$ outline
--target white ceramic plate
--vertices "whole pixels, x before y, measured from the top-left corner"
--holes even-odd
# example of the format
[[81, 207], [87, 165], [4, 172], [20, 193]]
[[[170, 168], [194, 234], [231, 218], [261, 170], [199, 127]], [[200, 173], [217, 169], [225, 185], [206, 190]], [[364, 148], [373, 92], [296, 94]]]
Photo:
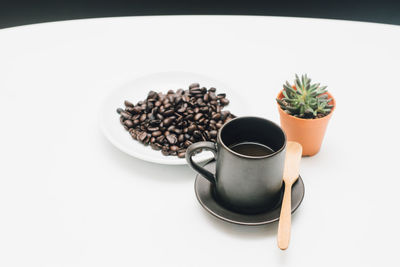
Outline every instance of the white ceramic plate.
[[[175, 156], [163, 156], [160, 151], [156, 151], [147, 146], [143, 145], [137, 141], [132, 139], [129, 133], [124, 129], [119, 120], [119, 116], [115, 110], [120, 107], [124, 109], [124, 99], [134, 103], [146, 98], [149, 91], [153, 90], [157, 92], [166, 92], [170, 89], [176, 90], [180, 88], [187, 89], [190, 83], [198, 82], [201, 86], [217, 88], [217, 93], [226, 93], [230, 103], [224, 110], [229, 110], [236, 115], [240, 115], [238, 106], [239, 102], [242, 110], [244, 105], [243, 96], [238, 95], [236, 91], [231, 87], [212, 78], [198, 74], [177, 71], [175, 72], [166, 72], [156, 73], [144, 76], [127, 83], [125, 85], [115, 89], [105, 100], [101, 108], [100, 115], [100, 124], [104, 134], [111, 143], [124, 152], [130, 155], [143, 160], [156, 163], [172, 165], [179, 165], [186, 164], [186, 160]], [[193, 158], [197, 161], [204, 161], [211, 158], [212, 154], [207, 152], [203, 152]]]

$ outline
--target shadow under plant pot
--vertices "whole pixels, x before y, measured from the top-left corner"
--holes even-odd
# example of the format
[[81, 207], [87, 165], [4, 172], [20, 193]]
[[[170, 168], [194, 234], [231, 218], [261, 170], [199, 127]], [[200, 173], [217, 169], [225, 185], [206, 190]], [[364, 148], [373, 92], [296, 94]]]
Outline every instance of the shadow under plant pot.
[[[324, 93], [327, 94], [332, 100], [328, 103], [333, 106], [329, 114], [321, 118], [310, 119], [306, 119], [300, 118], [290, 115], [283, 110], [278, 103], [278, 110], [279, 110], [281, 126], [285, 133], [288, 141], [295, 141], [299, 143], [303, 146], [303, 156], [312, 156], [318, 153], [320, 149], [325, 133], [328, 123], [336, 106], [335, 100], [329, 92]], [[283, 95], [282, 91], [279, 92], [278, 99], [282, 99]]]

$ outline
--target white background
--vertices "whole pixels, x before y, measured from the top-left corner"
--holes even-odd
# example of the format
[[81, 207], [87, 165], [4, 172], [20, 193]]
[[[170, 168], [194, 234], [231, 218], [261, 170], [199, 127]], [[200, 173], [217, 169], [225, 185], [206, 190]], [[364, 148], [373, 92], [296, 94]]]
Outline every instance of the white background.
[[[33, 25], [0, 30], [0, 266], [269, 266], [398, 266], [399, 219], [399, 103], [400, 28], [396, 26], [327, 20], [260, 17], [194, 17], [180, 16], [81, 20]], [[220, 221], [204, 211], [196, 200], [193, 188], [195, 174], [186, 166], [168, 166], [152, 164], [132, 158], [113, 147], [102, 135], [98, 126], [99, 107], [104, 97], [117, 87], [143, 74], [172, 70], [183, 70], [211, 76], [241, 90], [246, 100], [253, 101], [251, 114], [279, 121], [274, 99], [285, 80], [293, 80], [294, 73], [308, 73], [313, 79], [327, 85], [338, 104], [330, 123], [321, 152], [316, 156], [303, 159], [301, 171], [306, 187], [305, 199], [293, 218], [292, 238], [289, 250], [282, 252], [276, 246], [277, 224], [255, 227], [237, 226]]]

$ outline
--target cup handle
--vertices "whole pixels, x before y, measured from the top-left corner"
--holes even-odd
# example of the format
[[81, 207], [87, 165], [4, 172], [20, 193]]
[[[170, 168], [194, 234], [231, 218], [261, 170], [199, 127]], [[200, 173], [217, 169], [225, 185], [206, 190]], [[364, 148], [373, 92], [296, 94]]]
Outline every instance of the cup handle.
[[195, 153], [201, 149], [209, 150], [210, 151], [214, 154], [214, 158], [218, 157], [217, 156], [216, 144], [212, 142], [205, 141], [201, 141], [193, 144], [188, 147], [186, 154], [186, 160], [190, 167], [192, 168], [213, 184], [217, 183], [216, 182], [215, 174], [212, 173], [199, 165], [193, 161], [192, 157]]

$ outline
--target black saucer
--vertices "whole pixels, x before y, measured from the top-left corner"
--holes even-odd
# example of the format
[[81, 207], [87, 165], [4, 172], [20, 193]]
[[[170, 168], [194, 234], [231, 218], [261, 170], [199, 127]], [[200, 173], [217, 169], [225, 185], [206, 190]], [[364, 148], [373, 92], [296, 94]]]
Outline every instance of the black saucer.
[[[220, 219], [231, 223], [243, 225], [261, 225], [270, 223], [279, 220], [281, 205], [281, 201], [272, 209], [262, 213], [254, 214], [242, 214], [227, 209], [219, 204], [214, 197], [212, 184], [207, 180], [198, 174], [196, 177], [195, 186], [195, 190], [197, 198], [201, 205], [210, 213]], [[292, 187], [292, 196], [291, 200], [292, 210], [292, 214], [299, 206], [303, 199], [305, 190], [303, 181], [301, 177], [299, 178]], [[215, 161], [212, 161], [203, 166], [208, 170], [213, 172], [215, 168]]]

